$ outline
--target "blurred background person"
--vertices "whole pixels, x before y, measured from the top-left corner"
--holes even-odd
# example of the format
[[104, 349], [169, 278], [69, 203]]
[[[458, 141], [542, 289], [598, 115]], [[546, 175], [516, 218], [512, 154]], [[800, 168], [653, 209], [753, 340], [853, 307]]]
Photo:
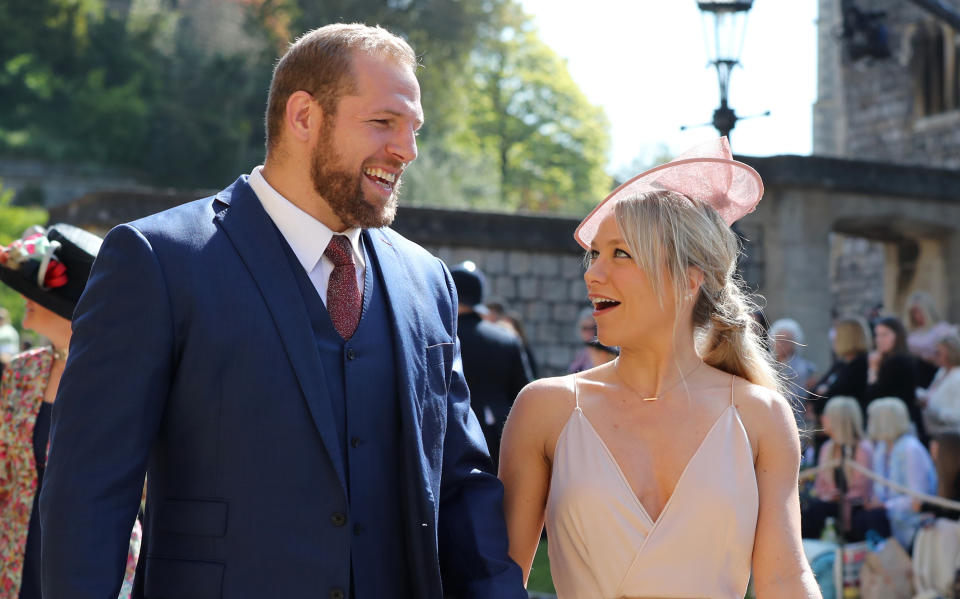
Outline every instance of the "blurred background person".
[[7, 362], [12, 356], [20, 351], [20, 339], [18, 331], [11, 323], [9, 313], [6, 308], [0, 307], [0, 362]]
[[[937, 473], [931, 457], [925, 446], [911, 433], [911, 423], [906, 404], [898, 397], [884, 397], [873, 400], [868, 409], [868, 435], [875, 443], [873, 451], [873, 471], [878, 475], [918, 493], [933, 494], [937, 492]], [[913, 497], [876, 482], [873, 486], [873, 495], [863, 510], [854, 515], [853, 528], [859, 530], [875, 530], [884, 537], [893, 535], [909, 553], [914, 535], [922, 520]]]
[[[930, 443], [930, 455], [935, 465], [937, 476], [937, 495], [942, 498], [954, 501], [960, 501], [960, 432], [953, 431], [933, 434]], [[915, 501], [917, 511], [928, 513], [937, 518], [947, 518], [953, 520], [960, 518], [960, 511], [954, 510], [930, 503]]]
[[538, 378], [538, 364], [534, 354], [521, 318], [518, 312], [512, 311], [507, 311], [498, 323], [510, 328], [519, 338], [523, 346], [532, 378], [534, 379]]
[[619, 349], [615, 347], [607, 346], [603, 344], [598, 340], [594, 340], [585, 344], [590, 358], [590, 364], [589, 369], [611, 361], [619, 355]]
[[[14, 355], [0, 382], [0, 410], [8, 416], [0, 421], [0, 575], [0, 599], [40, 599], [40, 570], [41, 542], [38, 503], [45, 468], [52, 407], [68, 355], [72, 313], [83, 290], [92, 264], [100, 246], [100, 238], [69, 225], [55, 225], [40, 232], [31, 229], [23, 238], [0, 250], [0, 281], [23, 295], [26, 300], [23, 327], [45, 337], [51, 344]], [[139, 546], [139, 530], [132, 541], [121, 598], [129, 595]]]
[[813, 378], [816, 371], [816, 366], [801, 355], [804, 342], [804, 335], [800, 326], [795, 320], [788, 318], [783, 318], [775, 321], [770, 327], [768, 333], [776, 360], [780, 366], [780, 371], [786, 387], [796, 398], [804, 398], [807, 394], [807, 388], [813, 384]]
[[868, 404], [877, 397], [899, 397], [907, 407], [910, 419], [915, 427], [917, 436], [926, 445], [927, 439], [920, 409], [916, 399], [917, 380], [916, 375], [916, 358], [908, 352], [906, 331], [901, 321], [897, 317], [887, 316], [878, 320], [874, 328], [875, 348], [868, 356], [867, 387], [864, 394]]
[[862, 411], [866, 409], [864, 398], [867, 381], [868, 353], [870, 336], [866, 324], [862, 319], [854, 317], [847, 317], [838, 319], [833, 328], [833, 349], [835, 360], [828, 372], [815, 384], [813, 390], [816, 396], [812, 398], [815, 413], [819, 417], [822, 413], [826, 402], [829, 398], [839, 395], [853, 397], [859, 401]]
[[0, 306], [0, 377], [6, 366], [15, 354], [19, 353], [20, 349], [20, 342], [19, 333], [10, 321], [9, 312], [4, 308]]
[[485, 301], [483, 305], [483, 310], [478, 311], [484, 319], [494, 323], [501, 323], [505, 320], [507, 311], [506, 307], [501, 301]]
[[936, 363], [936, 343], [947, 334], [958, 334], [957, 327], [941, 320], [931, 295], [923, 291], [916, 291], [908, 298], [904, 310], [904, 322], [908, 333], [907, 344], [909, 351], [919, 358], [917, 370], [918, 386], [927, 387], [931, 382], [938, 367]]
[[496, 471], [499, 461], [499, 451], [502, 429], [514, 400], [524, 386], [533, 380], [524, 350], [519, 337], [506, 328], [483, 319], [480, 312], [486, 310], [483, 304], [485, 292], [485, 277], [473, 261], [465, 261], [450, 269], [458, 293], [458, 337], [460, 341], [464, 375], [470, 392], [471, 405], [479, 420]]
[[960, 432], [960, 335], [951, 333], [943, 337], [936, 345], [934, 360], [939, 367], [928, 389], [917, 389], [917, 399], [922, 409], [924, 424], [929, 435], [947, 432]]
[[581, 310], [578, 316], [576, 324], [576, 336], [579, 341], [585, 345], [582, 349], [577, 352], [568, 369], [568, 373], [576, 373], [593, 367], [593, 362], [590, 354], [588, 345], [596, 339], [597, 335], [597, 326], [593, 316], [593, 307], [588, 307]]
[[866, 531], [852, 527], [852, 513], [862, 508], [872, 495], [872, 482], [867, 476], [847, 466], [830, 468], [824, 467], [836, 460], [853, 461], [868, 469], [873, 468], [873, 447], [863, 430], [863, 417], [859, 403], [853, 397], [837, 396], [827, 401], [822, 418], [822, 427], [828, 438], [820, 449], [818, 462], [820, 466], [814, 484], [813, 493], [802, 513], [801, 527], [803, 538], [820, 538], [826, 519], [831, 516], [841, 522], [847, 541], [862, 541]]

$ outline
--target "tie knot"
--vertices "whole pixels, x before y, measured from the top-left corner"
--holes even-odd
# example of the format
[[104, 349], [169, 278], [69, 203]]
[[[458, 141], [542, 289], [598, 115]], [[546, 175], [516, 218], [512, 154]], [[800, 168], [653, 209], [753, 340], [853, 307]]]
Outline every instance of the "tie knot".
[[344, 266], [354, 264], [352, 248], [350, 241], [346, 236], [340, 235], [334, 235], [328, 245], [325, 251], [325, 255], [330, 259], [335, 266]]

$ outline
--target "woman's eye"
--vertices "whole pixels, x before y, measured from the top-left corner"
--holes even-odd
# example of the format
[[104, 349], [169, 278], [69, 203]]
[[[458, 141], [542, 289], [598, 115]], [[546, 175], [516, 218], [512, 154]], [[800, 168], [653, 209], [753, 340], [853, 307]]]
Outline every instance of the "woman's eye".
[[621, 249], [617, 249], [613, 252], [615, 257], [627, 258], [631, 258], [631, 256], [625, 251]]

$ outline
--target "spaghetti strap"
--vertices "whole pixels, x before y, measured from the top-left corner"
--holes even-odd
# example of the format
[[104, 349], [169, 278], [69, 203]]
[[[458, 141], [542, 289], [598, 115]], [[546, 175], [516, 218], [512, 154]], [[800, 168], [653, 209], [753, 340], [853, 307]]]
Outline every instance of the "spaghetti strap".
[[579, 373], [574, 373], [573, 380], [574, 391], [575, 399], [575, 408], [579, 410], [579, 392], [578, 381]]
[[731, 374], [730, 397], [730, 405], [734, 407], [734, 386], [736, 378], [736, 376], [732, 374]]

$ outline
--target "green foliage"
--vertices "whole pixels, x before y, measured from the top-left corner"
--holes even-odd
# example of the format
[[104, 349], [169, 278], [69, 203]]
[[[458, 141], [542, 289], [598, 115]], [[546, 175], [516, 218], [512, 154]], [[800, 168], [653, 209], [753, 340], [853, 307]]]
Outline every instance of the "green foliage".
[[[13, 241], [20, 238], [26, 229], [34, 225], [45, 225], [49, 219], [46, 211], [39, 208], [12, 206], [14, 194], [13, 189], [4, 189], [0, 180], [0, 246], [7, 246]], [[10, 313], [12, 324], [20, 331], [25, 304], [21, 295], [17, 292], [0, 283], [0, 306], [6, 308]]]
[[552, 580], [549, 561], [547, 539], [540, 542], [531, 567], [527, 588], [530, 591], [552, 594], [556, 592]]
[[263, 113], [274, 61], [297, 34], [324, 23], [360, 21], [379, 24], [407, 38], [419, 54], [423, 68], [418, 71], [427, 121], [420, 138], [422, 157], [408, 174], [406, 202], [487, 208], [581, 212], [609, 190], [610, 178], [603, 172], [609, 140], [603, 111], [589, 104], [571, 78], [562, 60], [542, 42], [517, 0], [456, 1], [444, 0], [249, 0], [180, 2], [171, 0], [7, 0], [0, 4], [0, 154], [123, 169], [151, 185], [215, 189], [263, 159]]
[[473, 54], [472, 75], [475, 88], [469, 115], [471, 128], [463, 133], [464, 139], [496, 157], [502, 200], [506, 206], [532, 211], [580, 212], [593, 205], [610, 190], [610, 179], [604, 170], [609, 144], [608, 124], [602, 110], [590, 104], [572, 79], [563, 61], [543, 43], [530, 20], [515, 2], [501, 4], [490, 25], [481, 30], [480, 44]]

